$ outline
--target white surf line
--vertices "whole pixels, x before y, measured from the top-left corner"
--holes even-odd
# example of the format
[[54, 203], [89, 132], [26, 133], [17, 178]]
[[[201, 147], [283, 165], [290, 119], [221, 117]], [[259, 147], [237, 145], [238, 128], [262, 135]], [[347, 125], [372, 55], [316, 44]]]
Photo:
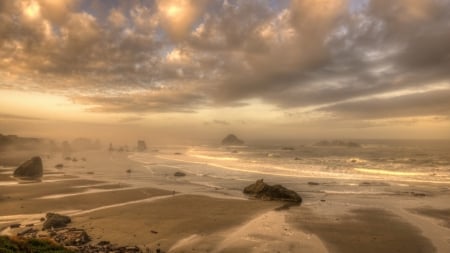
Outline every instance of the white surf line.
[[389, 175], [398, 176], [426, 176], [430, 174], [431, 173], [419, 172], [409, 172], [397, 171], [393, 171], [378, 169], [360, 168], [354, 168], [355, 171], [373, 174]]
[[[367, 180], [381, 181], [400, 182], [412, 182], [421, 183], [444, 184], [450, 184], [450, 182], [446, 181], [433, 181], [429, 180], [407, 179], [390, 178], [376, 177], [359, 177], [355, 175], [351, 175], [339, 174], [336, 173], [332, 176], [327, 175], [323, 172], [307, 171], [313, 174], [309, 175], [288, 174], [268, 172], [242, 169], [226, 166], [221, 165], [213, 163], [192, 161], [173, 158], [169, 158], [160, 156], [156, 156], [157, 158], [187, 163], [207, 165], [228, 170], [258, 174], [278, 176], [286, 177], [305, 178], [314, 178], [333, 179], [354, 180], [358, 180], [362, 181]], [[304, 171], [295, 171], [298, 172], [306, 172]]]
[[152, 197], [149, 198], [132, 201], [124, 202], [115, 204], [107, 205], [91, 209], [79, 211], [79, 210], [70, 213], [70, 215], [77, 216], [94, 212], [98, 211], [112, 208], [119, 207], [136, 204], [141, 203], [148, 203], [153, 202], [164, 199], [172, 198], [175, 196], [181, 196], [186, 194], [177, 194], [175, 195], [167, 195]]
[[171, 247], [168, 251], [169, 253], [175, 250], [179, 249], [186, 248], [191, 245], [193, 245], [199, 242], [200, 242], [203, 237], [197, 234], [193, 234], [191, 235], [186, 237], [178, 241], [173, 245]]
[[208, 159], [212, 160], [229, 161], [236, 161], [240, 159], [233, 157], [217, 157], [204, 155], [200, 155], [188, 154], [189, 156], [197, 158]]
[[[39, 223], [41, 223], [40, 220], [41, 217], [45, 217], [46, 213], [33, 213], [31, 214], [22, 214], [8, 215], [0, 216], [0, 224], [2, 224], [21, 221], [20, 222], [21, 224], [34, 223], [34, 224]], [[58, 213], [66, 215], [70, 213], [72, 211], [68, 211], [66, 210], [64, 211], [59, 211]]]
[[75, 193], [61, 194], [57, 194], [49, 195], [41, 197], [35, 198], [38, 199], [56, 199], [74, 196], [89, 194], [98, 193], [108, 192], [115, 191], [121, 191], [133, 189], [137, 189], [139, 187], [126, 187], [124, 188], [103, 189], [91, 189], [81, 192]]
[[108, 183], [103, 183], [87, 185], [72, 186], [71, 188], [77, 188], [75, 189], [82, 188], [99, 187], [103, 186], [118, 185], [119, 185], [119, 183], [111, 182], [106, 182]]
[[[74, 210], [56, 211], [61, 214], [73, 216], [77, 216], [90, 213], [97, 211], [118, 207], [124, 206], [141, 203], [148, 203], [177, 196], [186, 195], [184, 194], [178, 194], [174, 195], [166, 195], [153, 197], [137, 200], [119, 203], [108, 205], [97, 207], [92, 209], [84, 210]], [[45, 216], [45, 213], [34, 213], [32, 214], [22, 214], [10, 215], [0, 216], [0, 224], [13, 222], [17, 221], [21, 221], [23, 224], [25, 219], [27, 222], [38, 221], [40, 218]]]

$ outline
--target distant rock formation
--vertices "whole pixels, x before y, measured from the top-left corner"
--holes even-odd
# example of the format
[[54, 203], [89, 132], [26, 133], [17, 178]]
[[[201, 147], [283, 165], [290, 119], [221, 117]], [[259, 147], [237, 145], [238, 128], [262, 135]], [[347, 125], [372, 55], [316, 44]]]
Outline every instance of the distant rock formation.
[[256, 181], [256, 183], [250, 185], [244, 188], [243, 192], [256, 198], [264, 200], [278, 200], [292, 202], [301, 203], [302, 199], [296, 192], [288, 189], [280, 185], [275, 185], [271, 186], [263, 182], [263, 179], [261, 179]]
[[43, 139], [36, 138], [20, 137], [16, 135], [6, 135], [0, 134], [0, 151], [4, 149], [14, 148], [20, 150], [32, 150], [38, 148], [36, 147], [42, 148], [45, 144]]
[[47, 213], [46, 215], [46, 219], [43, 225], [43, 229], [58, 228], [65, 227], [68, 223], [72, 222], [71, 221], [70, 217], [62, 215], [55, 213]]
[[241, 140], [233, 134], [229, 134], [221, 141], [222, 145], [243, 145], [244, 143], [245, 142]]
[[147, 148], [146, 144], [144, 140], [138, 140], [137, 145], [137, 151], [141, 152], [147, 150]]
[[361, 145], [355, 142], [349, 141], [335, 140], [331, 141], [323, 140], [324, 141], [320, 141], [314, 144], [314, 146], [329, 147], [346, 147], [357, 148], [361, 147]]
[[43, 173], [43, 169], [42, 160], [39, 156], [36, 156], [25, 162], [20, 165], [14, 172], [14, 177], [35, 179], [42, 177]]

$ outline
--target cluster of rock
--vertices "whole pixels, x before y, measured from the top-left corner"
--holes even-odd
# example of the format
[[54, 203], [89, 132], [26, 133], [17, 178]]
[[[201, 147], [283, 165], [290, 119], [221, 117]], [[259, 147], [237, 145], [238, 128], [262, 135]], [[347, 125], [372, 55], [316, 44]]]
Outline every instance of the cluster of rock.
[[112, 244], [107, 241], [102, 241], [96, 244], [88, 244], [91, 240], [85, 230], [76, 228], [61, 228], [53, 229], [45, 231], [41, 231], [37, 229], [32, 228], [28, 228], [18, 233], [17, 232], [17, 237], [28, 240], [32, 239], [51, 240], [68, 249], [74, 252], [91, 253], [105, 252], [118, 253], [144, 253], [139, 247], [135, 246], [120, 246]]
[[255, 198], [263, 200], [276, 200], [300, 203], [302, 202], [302, 198], [294, 191], [288, 189], [280, 185], [274, 185], [272, 186], [264, 183], [263, 179], [259, 179], [255, 183], [248, 186], [244, 188], [243, 193], [250, 195]]
[[77, 247], [72, 249], [78, 252], [89, 253], [107, 252], [110, 253], [142, 253], [145, 251], [142, 251], [139, 247], [135, 246], [117, 246], [110, 243], [106, 241], [102, 241], [96, 245], [87, 245], [79, 247]]
[[16, 168], [13, 174], [14, 176], [15, 177], [27, 179], [37, 179], [42, 177], [43, 175], [43, 168], [42, 159], [38, 156], [34, 157], [33, 157], [20, 165], [20, 166]]
[[[147, 248], [145, 251], [136, 246], [121, 246], [113, 244], [108, 241], [102, 241], [96, 244], [89, 244], [91, 239], [85, 230], [76, 228], [66, 227], [71, 220], [70, 217], [54, 213], [47, 213], [45, 221], [42, 230], [37, 229], [31, 226], [27, 226], [23, 229], [20, 229], [21, 224], [15, 224], [18, 226], [9, 226], [12, 228], [18, 228], [19, 230], [16, 235], [20, 239], [28, 240], [33, 239], [48, 240], [53, 241], [62, 246], [74, 252], [91, 253], [107, 252], [112, 253], [135, 253], [154, 252]], [[160, 253], [162, 252], [159, 248], [155, 252]]]

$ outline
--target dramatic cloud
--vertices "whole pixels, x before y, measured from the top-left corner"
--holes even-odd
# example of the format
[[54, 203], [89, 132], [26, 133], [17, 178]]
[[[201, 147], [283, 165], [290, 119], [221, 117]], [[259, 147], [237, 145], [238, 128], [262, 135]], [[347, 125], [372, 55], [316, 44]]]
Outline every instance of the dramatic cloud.
[[[56, 0], [0, 1], [0, 89], [43, 91], [67, 97], [95, 112], [145, 113], [194, 112], [203, 109], [243, 105], [256, 100], [283, 110], [310, 108], [319, 114], [325, 113], [347, 118], [384, 118], [417, 116], [448, 115], [450, 104], [444, 100], [450, 89], [450, 0], [301, 0], [283, 1], [263, 0], [241, 1], [234, 0], [196, 1], [192, 0], [118, 1]], [[375, 97], [388, 93], [397, 95], [386, 98]], [[441, 91], [433, 91], [438, 86]]]
[[355, 118], [364, 119], [391, 118], [416, 116], [443, 115], [450, 116], [450, 90], [440, 90], [436, 91], [433, 91], [400, 96], [392, 98], [378, 98], [359, 101], [341, 103], [336, 105], [328, 106], [320, 109], [320, 110], [331, 113], [340, 118], [347, 118], [351, 119]]

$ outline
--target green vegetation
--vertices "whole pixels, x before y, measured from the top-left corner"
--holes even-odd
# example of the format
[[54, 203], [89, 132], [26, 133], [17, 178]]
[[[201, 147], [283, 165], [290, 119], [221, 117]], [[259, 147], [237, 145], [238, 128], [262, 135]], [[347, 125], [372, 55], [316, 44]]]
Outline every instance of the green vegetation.
[[32, 239], [28, 240], [20, 240], [12, 239], [8, 237], [4, 236], [0, 236], [0, 253], [16, 253], [20, 252], [21, 253], [72, 253], [72, 251], [68, 250], [61, 246], [59, 246], [49, 241], [43, 240]]

